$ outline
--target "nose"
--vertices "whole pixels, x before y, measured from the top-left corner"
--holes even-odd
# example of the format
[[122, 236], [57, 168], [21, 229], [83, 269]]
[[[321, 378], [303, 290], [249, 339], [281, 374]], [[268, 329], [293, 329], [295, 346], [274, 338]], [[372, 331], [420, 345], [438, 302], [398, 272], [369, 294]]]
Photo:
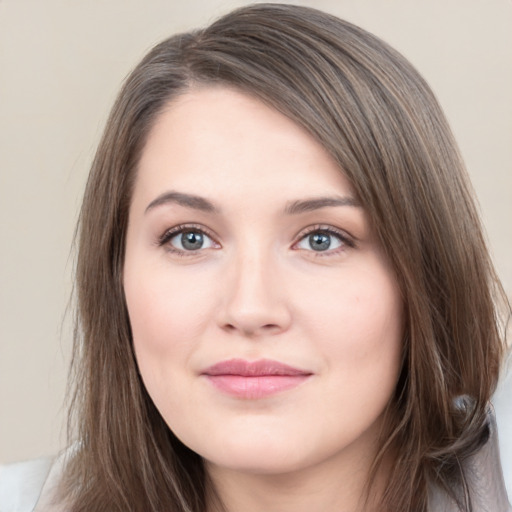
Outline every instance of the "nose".
[[280, 278], [276, 263], [267, 255], [251, 253], [240, 254], [230, 267], [225, 285], [220, 292], [223, 298], [219, 318], [219, 326], [226, 331], [240, 334], [245, 337], [255, 338], [267, 335], [274, 335], [285, 331], [289, 328], [291, 321], [291, 312], [289, 306], [289, 299], [286, 295], [286, 291]]

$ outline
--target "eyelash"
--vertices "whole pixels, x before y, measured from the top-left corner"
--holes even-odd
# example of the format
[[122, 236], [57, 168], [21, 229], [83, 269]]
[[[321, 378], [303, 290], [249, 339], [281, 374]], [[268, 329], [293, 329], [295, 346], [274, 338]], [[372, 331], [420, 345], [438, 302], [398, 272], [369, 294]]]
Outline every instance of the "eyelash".
[[339, 239], [342, 245], [338, 248], [324, 251], [317, 251], [311, 250], [306, 252], [313, 253], [314, 257], [327, 257], [336, 255], [349, 249], [355, 248], [356, 244], [354, 238], [349, 235], [345, 232], [332, 226], [320, 225], [316, 225], [306, 228], [297, 235], [298, 241], [293, 244], [295, 246], [307, 237], [314, 233], [322, 233]]
[[158, 238], [158, 246], [166, 246], [166, 250], [180, 257], [186, 257], [195, 256], [199, 250], [195, 251], [184, 251], [174, 248], [169, 244], [170, 240], [176, 236], [188, 231], [200, 233], [209, 237], [210, 239], [215, 240], [213, 234], [200, 225], [194, 224], [188, 224], [184, 225], [179, 225], [167, 230]]
[[[338, 238], [342, 244], [339, 248], [323, 251], [317, 251], [311, 250], [306, 252], [313, 253], [314, 257], [326, 257], [336, 255], [344, 251], [348, 248], [356, 248], [355, 240], [345, 232], [331, 226], [320, 225], [317, 225], [306, 228], [297, 235], [298, 239], [294, 244], [295, 246], [307, 237], [314, 233], [321, 233]], [[185, 225], [178, 225], [165, 231], [158, 239], [158, 246], [167, 246], [166, 250], [180, 257], [189, 257], [197, 255], [200, 250], [183, 251], [172, 247], [169, 243], [174, 237], [188, 231], [200, 233], [207, 236], [215, 242], [215, 238], [211, 232], [200, 225], [194, 224], [187, 224]]]

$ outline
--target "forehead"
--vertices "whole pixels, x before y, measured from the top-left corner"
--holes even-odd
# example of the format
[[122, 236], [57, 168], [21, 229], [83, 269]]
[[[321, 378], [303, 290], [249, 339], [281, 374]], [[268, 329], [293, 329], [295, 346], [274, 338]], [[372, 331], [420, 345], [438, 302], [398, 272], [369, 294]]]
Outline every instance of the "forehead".
[[228, 196], [230, 191], [247, 200], [254, 197], [270, 198], [274, 193], [292, 195], [339, 194], [352, 194], [352, 189], [337, 164], [322, 146], [302, 127], [255, 97], [230, 88], [217, 86], [193, 89], [169, 102], [160, 114], [150, 132], [140, 160], [136, 182], [135, 195], [142, 193], [147, 196], [160, 194], [166, 190], [179, 188], [184, 192], [220, 197]]

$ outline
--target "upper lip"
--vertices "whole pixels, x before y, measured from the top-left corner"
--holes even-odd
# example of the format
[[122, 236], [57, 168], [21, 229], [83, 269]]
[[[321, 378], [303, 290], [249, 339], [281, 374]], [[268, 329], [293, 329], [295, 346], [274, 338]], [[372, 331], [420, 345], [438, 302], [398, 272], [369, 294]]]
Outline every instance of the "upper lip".
[[312, 372], [294, 367], [274, 360], [264, 359], [253, 361], [248, 361], [241, 359], [229, 359], [231, 360], [222, 361], [207, 368], [201, 372], [204, 375], [212, 376], [229, 375], [234, 375], [247, 377], [268, 376], [288, 376], [311, 375]]

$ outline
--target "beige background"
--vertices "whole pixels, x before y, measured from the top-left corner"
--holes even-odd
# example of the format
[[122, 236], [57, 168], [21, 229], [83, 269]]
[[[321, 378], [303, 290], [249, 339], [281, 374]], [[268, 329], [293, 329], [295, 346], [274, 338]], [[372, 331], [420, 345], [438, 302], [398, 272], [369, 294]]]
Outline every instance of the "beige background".
[[[120, 83], [140, 57], [157, 41], [175, 32], [205, 24], [231, 8], [248, 2], [211, 0], [0, 0], [0, 463], [53, 453], [65, 444], [63, 399], [71, 338], [69, 315], [64, 315], [71, 290], [72, 259], [70, 248], [82, 190], [96, 143]], [[444, 107], [459, 142], [475, 186], [498, 270], [510, 296], [512, 287], [512, 0], [317, 0], [293, 2], [324, 9], [356, 23], [384, 38], [408, 57], [429, 81]], [[502, 444], [512, 455], [512, 432], [511, 381], [507, 398], [503, 390], [497, 400], [501, 413]]]

